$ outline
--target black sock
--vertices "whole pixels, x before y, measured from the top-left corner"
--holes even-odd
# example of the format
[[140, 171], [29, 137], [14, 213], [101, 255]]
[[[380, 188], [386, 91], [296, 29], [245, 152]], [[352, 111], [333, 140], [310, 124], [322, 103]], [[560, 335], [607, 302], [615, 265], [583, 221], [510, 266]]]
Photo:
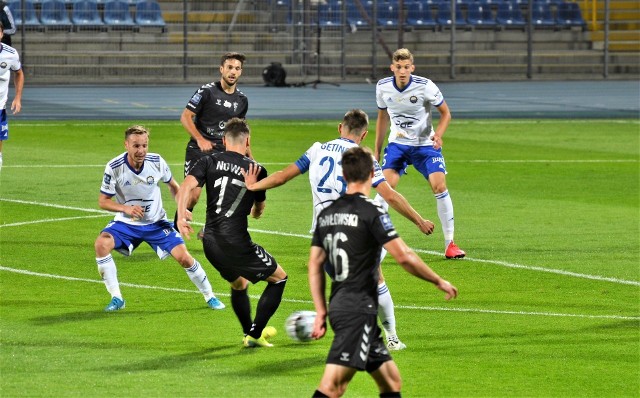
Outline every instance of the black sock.
[[326, 395], [318, 390], [315, 390], [314, 394], [313, 394], [312, 398], [328, 398], [328, 395]]
[[401, 397], [401, 393], [399, 392], [389, 392], [385, 393], [381, 393], [379, 394], [380, 398], [399, 398]]
[[248, 334], [251, 328], [252, 323], [251, 320], [251, 309], [249, 297], [247, 293], [247, 289], [239, 290], [231, 289], [231, 301], [232, 307], [237, 317], [240, 322], [244, 334]]
[[258, 302], [256, 310], [256, 315], [252, 326], [249, 333], [253, 338], [260, 338], [262, 331], [279, 306], [281, 301], [287, 278], [287, 277], [278, 282], [274, 283], [268, 283]]

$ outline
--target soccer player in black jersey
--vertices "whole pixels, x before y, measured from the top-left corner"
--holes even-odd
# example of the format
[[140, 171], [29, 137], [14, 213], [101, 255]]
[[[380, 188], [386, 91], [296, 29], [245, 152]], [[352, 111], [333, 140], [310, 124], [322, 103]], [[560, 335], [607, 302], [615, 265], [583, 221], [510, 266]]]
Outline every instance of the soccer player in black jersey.
[[[243, 342], [246, 347], [270, 347], [273, 345], [267, 341], [269, 334], [265, 328], [280, 304], [287, 279], [287, 274], [277, 262], [264, 248], [253, 242], [248, 231], [248, 215], [258, 219], [265, 209], [266, 191], [253, 192], [246, 190], [242, 170], [248, 170], [249, 164], [256, 163], [245, 155], [250, 142], [250, 131], [246, 121], [235, 117], [227, 122], [223, 139], [226, 150], [202, 158], [191, 168], [176, 196], [178, 219], [176, 226], [186, 239], [193, 230], [189, 223], [191, 215], [187, 208], [188, 199], [193, 190], [206, 186], [207, 206], [205, 230], [203, 239], [203, 247], [207, 259], [230, 284], [232, 307], [241, 324], [245, 336]], [[268, 282], [267, 286], [258, 301], [255, 318], [251, 321], [251, 307], [247, 291], [249, 282], [256, 283], [260, 281]], [[264, 169], [258, 179], [266, 177], [267, 173]]]
[[[346, 194], [335, 201], [318, 215], [308, 264], [310, 289], [317, 314], [312, 337], [317, 339], [325, 336], [327, 314], [335, 335], [327, 359], [324, 373], [314, 397], [338, 397], [343, 395], [349, 382], [357, 371], [366, 370], [377, 383], [381, 396], [390, 397], [399, 397], [401, 388], [400, 374], [382, 339], [381, 331], [376, 322], [378, 302], [378, 263], [381, 247], [385, 248], [405, 270], [419, 278], [430, 282], [446, 293], [445, 299], [455, 298], [458, 293], [456, 288], [433, 271], [414, 253], [398, 235], [386, 211], [369, 197], [374, 170], [372, 152], [359, 147], [353, 147], [343, 153], [342, 162], [343, 174], [347, 184]], [[328, 314], [325, 294], [325, 269], [332, 281]]]
[[[242, 69], [245, 58], [245, 54], [234, 52], [224, 53], [221, 59], [220, 68], [221, 79], [216, 82], [208, 83], [202, 86], [193, 94], [182, 113], [180, 120], [183, 126], [190, 136], [186, 151], [184, 169], [184, 176], [186, 177], [190, 169], [200, 158], [212, 153], [226, 150], [223, 141], [224, 129], [228, 120], [234, 117], [245, 118], [248, 108], [248, 99], [242, 92], [237, 89], [237, 83], [242, 73]], [[194, 208], [202, 191], [198, 188], [192, 192], [188, 206], [190, 212]], [[247, 147], [247, 155], [251, 157], [250, 149]], [[201, 234], [197, 237], [202, 238]]]

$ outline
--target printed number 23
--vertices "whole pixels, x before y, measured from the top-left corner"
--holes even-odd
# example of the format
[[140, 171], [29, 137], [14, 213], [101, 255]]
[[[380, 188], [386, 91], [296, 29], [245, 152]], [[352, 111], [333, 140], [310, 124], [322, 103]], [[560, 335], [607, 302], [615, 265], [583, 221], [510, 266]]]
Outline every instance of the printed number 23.
[[[328, 156], [324, 156], [320, 161], [320, 166], [322, 166], [326, 163], [328, 163], [328, 168], [326, 172], [321, 179], [317, 187], [317, 191], [323, 193], [332, 193], [332, 189], [330, 187], [326, 187], [325, 184], [334, 171], [335, 166], [335, 162], [334, 158]], [[346, 183], [342, 175], [338, 175], [336, 179], [342, 184], [340, 189], [339, 194], [342, 195], [346, 192]]]

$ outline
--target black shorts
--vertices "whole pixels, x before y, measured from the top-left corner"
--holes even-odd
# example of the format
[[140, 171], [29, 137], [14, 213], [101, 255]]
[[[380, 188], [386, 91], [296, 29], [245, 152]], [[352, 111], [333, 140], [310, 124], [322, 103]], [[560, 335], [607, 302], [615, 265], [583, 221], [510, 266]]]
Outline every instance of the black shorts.
[[224, 146], [220, 143], [214, 141], [215, 146], [212, 152], [205, 152], [201, 151], [196, 141], [190, 140], [187, 145], [185, 157], [184, 172], [184, 177], [186, 177], [193, 166], [199, 159], [205, 156], [210, 155], [214, 153], [220, 152], [225, 150]]
[[224, 279], [230, 282], [235, 281], [238, 277], [242, 277], [248, 280], [253, 284], [266, 279], [275, 272], [278, 264], [274, 258], [264, 248], [252, 242], [242, 247], [230, 247], [225, 244], [223, 249], [214, 238], [209, 235], [205, 234], [203, 238], [203, 246], [205, 255], [208, 260]]
[[368, 314], [337, 311], [333, 312], [329, 311], [329, 321], [334, 334], [334, 338], [327, 359], [325, 363], [346, 366], [360, 371], [365, 370], [370, 373], [375, 371], [384, 363], [392, 359], [382, 338], [381, 329], [377, 326], [377, 314]]

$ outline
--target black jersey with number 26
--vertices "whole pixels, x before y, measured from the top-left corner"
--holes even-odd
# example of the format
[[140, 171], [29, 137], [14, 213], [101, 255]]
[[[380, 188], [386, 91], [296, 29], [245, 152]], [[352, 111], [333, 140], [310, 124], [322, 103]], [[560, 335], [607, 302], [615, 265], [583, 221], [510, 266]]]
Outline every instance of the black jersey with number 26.
[[377, 314], [378, 296], [377, 289], [379, 273], [378, 264], [381, 246], [390, 241], [399, 237], [386, 211], [370, 198], [357, 193], [342, 196], [322, 211], [318, 216], [311, 246], [321, 246], [327, 254], [327, 263], [325, 269], [331, 278], [332, 282], [329, 310]]
[[[197, 180], [200, 187], [206, 186], [207, 202], [205, 234], [214, 236], [219, 245], [234, 246], [243, 246], [251, 242], [250, 236], [247, 230], [248, 226], [248, 217], [254, 202], [263, 202], [266, 198], [265, 191], [247, 191], [241, 169], [248, 170], [250, 163], [258, 164], [251, 159], [236, 152], [229, 151], [216, 153], [201, 158], [189, 172]], [[262, 167], [257, 180], [261, 180], [267, 176], [266, 168]]]

